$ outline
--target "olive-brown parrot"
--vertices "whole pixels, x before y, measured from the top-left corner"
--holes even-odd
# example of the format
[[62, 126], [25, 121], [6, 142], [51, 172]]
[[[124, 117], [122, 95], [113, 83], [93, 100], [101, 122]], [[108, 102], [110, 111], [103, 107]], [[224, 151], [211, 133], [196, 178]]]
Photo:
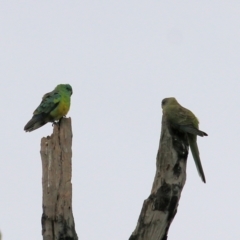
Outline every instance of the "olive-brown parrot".
[[171, 97], [172, 98], [166, 98], [162, 100], [162, 104], [163, 114], [166, 118], [167, 122], [171, 125], [171, 127], [187, 134], [188, 140], [192, 154], [199, 174], [203, 182], [206, 183], [206, 181], [202, 166], [200, 159], [199, 152], [197, 144], [197, 135], [202, 137], [204, 136], [208, 136], [207, 133], [206, 133], [198, 129], [199, 122], [196, 116], [189, 110], [183, 107], [179, 104], [175, 98]]

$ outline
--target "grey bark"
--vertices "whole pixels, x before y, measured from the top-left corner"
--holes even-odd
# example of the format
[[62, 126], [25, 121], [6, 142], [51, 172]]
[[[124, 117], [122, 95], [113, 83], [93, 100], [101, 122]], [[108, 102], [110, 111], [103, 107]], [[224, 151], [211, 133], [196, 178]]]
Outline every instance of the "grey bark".
[[136, 228], [128, 240], [166, 240], [169, 228], [171, 223], [175, 217], [182, 190], [186, 180], [186, 166], [189, 147], [186, 135], [175, 130], [169, 128], [164, 117], [162, 119], [162, 128], [156, 162], [156, 172], [150, 196], [143, 202], [143, 206], [138, 220]]
[[71, 118], [63, 118], [59, 124], [54, 125], [53, 134], [49, 137], [45, 137], [41, 139], [41, 145], [42, 173], [43, 200], [42, 229], [43, 240], [77, 240], [78, 238], [75, 229], [75, 225], [72, 210], [72, 185], [71, 181], [72, 169], [72, 135]]

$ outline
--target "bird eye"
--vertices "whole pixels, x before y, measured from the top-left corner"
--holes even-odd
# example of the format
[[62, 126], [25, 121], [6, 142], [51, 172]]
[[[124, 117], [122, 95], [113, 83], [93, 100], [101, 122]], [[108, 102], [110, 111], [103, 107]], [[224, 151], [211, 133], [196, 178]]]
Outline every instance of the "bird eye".
[[72, 92], [72, 88], [68, 83], [66, 86], [66, 90], [72, 93], [71, 94], [72, 96], [73, 90]]
[[66, 85], [66, 89], [69, 91], [72, 91], [71, 87], [68, 85]]
[[162, 102], [162, 106], [165, 105], [166, 101], [166, 99], [163, 99]]

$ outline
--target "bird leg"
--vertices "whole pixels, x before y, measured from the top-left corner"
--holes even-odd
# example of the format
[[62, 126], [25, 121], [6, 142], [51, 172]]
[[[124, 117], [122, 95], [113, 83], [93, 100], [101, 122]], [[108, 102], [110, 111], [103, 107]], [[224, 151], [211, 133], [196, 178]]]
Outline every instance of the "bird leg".
[[52, 126], [57, 125], [59, 123], [55, 121], [53, 121], [52, 124]]

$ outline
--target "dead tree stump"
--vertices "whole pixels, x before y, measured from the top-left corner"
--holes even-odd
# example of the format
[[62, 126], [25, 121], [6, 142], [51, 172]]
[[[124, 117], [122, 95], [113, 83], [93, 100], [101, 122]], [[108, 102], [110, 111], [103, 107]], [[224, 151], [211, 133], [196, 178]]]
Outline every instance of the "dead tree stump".
[[41, 145], [42, 173], [43, 203], [42, 225], [42, 230], [43, 240], [77, 240], [78, 238], [76, 233], [72, 209], [72, 185], [71, 181], [72, 169], [72, 164], [71, 160], [72, 156], [72, 135], [71, 118], [64, 118], [60, 121], [60, 125], [54, 125], [53, 134], [49, 137], [45, 137], [41, 139]]
[[140, 214], [136, 228], [128, 240], [166, 240], [170, 225], [174, 218], [176, 213], [182, 190], [186, 180], [186, 166], [189, 147], [186, 135], [169, 128], [167, 124], [166, 120], [163, 116], [162, 121], [162, 129], [160, 138], [159, 149], [157, 155], [156, 168], [156, 172], [150, 196], [145, 200]]

